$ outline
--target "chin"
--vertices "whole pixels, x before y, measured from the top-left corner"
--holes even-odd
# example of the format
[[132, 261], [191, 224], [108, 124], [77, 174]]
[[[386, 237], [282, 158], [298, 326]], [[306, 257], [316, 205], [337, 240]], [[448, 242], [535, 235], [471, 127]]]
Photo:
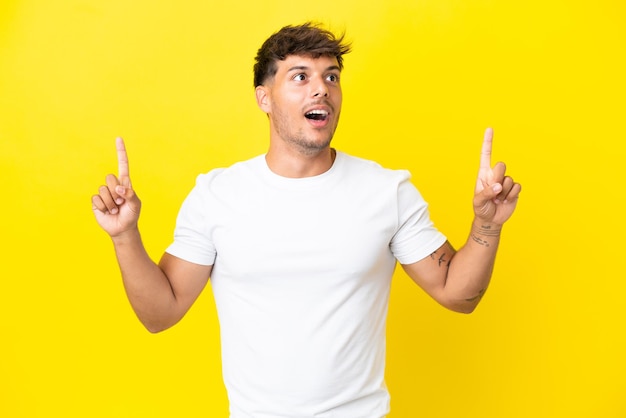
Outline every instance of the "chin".
[[332, 135], [327, 136], [315, 138], [292, 137], [286, 141], [290, 143], [300, 149], [303, 154], [309, 155], [313, 155], [318, 153], [329, 147], [331, 143], [332, 139]]
[[303, 146], [300, 147], [303, 153], [307, 155], [315, 155], [323, 151], [329, 147], [330, 146], [330, 142], [326, 142], [323, 144], [310, 144]]

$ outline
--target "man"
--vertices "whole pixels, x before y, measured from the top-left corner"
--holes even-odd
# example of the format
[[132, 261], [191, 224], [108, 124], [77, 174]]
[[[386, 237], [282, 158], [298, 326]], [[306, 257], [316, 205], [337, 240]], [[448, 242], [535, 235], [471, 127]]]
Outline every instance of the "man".
[[267, 39], [257, 54], [255, 68], [255, 90], [258, 107], [269, 116], [270, 140], [267, 154], [201, 175], [180, 210], [173, 243], [156, 265], [145, 252], [137, 226], [141, 204], [130, 183], [127, 154], [122, 139], [118, 139], [119, 178], [111, 174], [92, 200], [96, 220], [112, 238], [128, 297], [141, 322], [153, 333], [163, 330], [180, 321], [211, 277], [220, 322], [224, 379], [229, 396], [231, 417], [382, 417], [389, 412], [389, 395], [384, 385], [385, 325], [391, 276], [398, 260], [411, 278], [444, 307], [460, 312], [471, 313], [488, 287], [502, 226], [514, 212], [521, 186], [505, 175], [505, 164], [490, 166], [492, 130], [486, 130], [474, 200], [475, 217], [467, 243], [457, 252], [430, 221], [426, 204], [410, 181], [408, 172], [383, 169], [374, 163], [350, 156], [329, 147], [340, 116], [342, 98], [340, 79], [344, 55], [350, 48], [328, 31], [309, 23], [282, 29]]

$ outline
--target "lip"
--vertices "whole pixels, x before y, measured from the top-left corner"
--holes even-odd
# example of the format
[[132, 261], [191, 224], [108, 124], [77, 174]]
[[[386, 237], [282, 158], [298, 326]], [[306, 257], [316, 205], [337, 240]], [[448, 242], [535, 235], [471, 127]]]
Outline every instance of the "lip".
[[[323, 105], [314, 105], [310, 107], [306, 108], [303, 114], [307, 122], [316, 128], [320, 128], [324, 127], [329, 124], [332, 114], [333, 116], [332, 108], [327, 105]], [[310, 119], [306, 117], [306, 114], [313, 111], [321, 111], [327, 112], [326, 118], [322, 120]]]

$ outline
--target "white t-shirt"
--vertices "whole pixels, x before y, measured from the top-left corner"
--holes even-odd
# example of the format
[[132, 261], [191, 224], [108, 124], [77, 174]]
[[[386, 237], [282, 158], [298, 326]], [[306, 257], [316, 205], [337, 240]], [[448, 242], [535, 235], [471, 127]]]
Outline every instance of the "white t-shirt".
[[174, 241], [166, 252], [190, 262], [213, 266], [211, 280], [220, 322], [224, 380], [230, 401], [231, 418], [303, 418], [307, 417], [380, 418], [389, 412], [389, 395], [384, 382], [385, 354], [385, 327], [391, 278], [398, 259], [403, 264], [416, 262], [434, 252], [447, 240], [432, 224], [424, 201], [410, 181], [409, 172], [384, 169], [377, 164], [338, 152], [332, 169], [318, 176], [296, 179], [280, 177], [270, 170], [262, 156], [199, 176], [196, 185], [183, 204], [178, 217]]

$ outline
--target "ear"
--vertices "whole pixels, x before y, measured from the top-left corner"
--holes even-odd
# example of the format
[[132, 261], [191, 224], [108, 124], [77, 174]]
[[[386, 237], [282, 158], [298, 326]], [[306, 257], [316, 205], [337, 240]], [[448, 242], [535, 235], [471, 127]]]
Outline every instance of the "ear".
[[268, 87], [262, 85], [255, 88], [255, 92], [257, 104], [260, 109], [265, 113], [269, 113], [271, 108], [270, 102], [269, 91]]

